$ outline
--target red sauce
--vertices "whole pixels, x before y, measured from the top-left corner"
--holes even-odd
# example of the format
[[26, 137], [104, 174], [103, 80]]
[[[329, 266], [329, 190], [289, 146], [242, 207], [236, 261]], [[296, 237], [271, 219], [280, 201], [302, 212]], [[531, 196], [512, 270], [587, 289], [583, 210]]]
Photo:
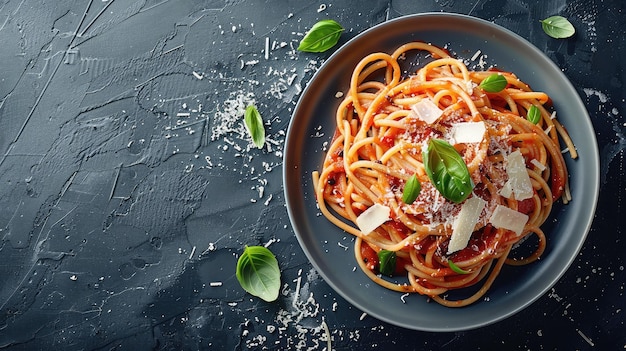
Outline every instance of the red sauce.
[[565, 184], [565, 180], [560, 177], [554, 170], [556, 169], [553, 162], [552, 163], [551, 168], [554, 172], [551, 172], [551, 185], [552, 197], [553, 201], [555, 201], [559, 198], [560, 198], [563, 192]]
[[428, 236], [418, 244], [415, 247], [417, 251], [419, 254], [424, 255], [428, 252], [432, 245], [436, 245], [436, 240], [432, 237], [434, 236]]
[[403, 257], [397, 257], [396, 262], [396, 264], [393, 275], [400, 276], [406, 275], [406, 271], [404, 267], [405, 265], [410, 264], [411, 264], [410, 260], [402, 258]]
[[483, 183], [479, 183], [474, 187], [473, 191], [475, 195], [483, 199], [488, 199], [490, 195], [489, 191], [487, 189]]
[[529, 198], [524, 200], [518, 201], [518, 211], [527, 215], [533, 212], [535, 208], [535, 202], [533, 198]]
[[377, 138], [376, 142], [381, 146], [386, 148], [388, 149], [394, 146], [395, 146], [395, 140], [400, 133], [401, 132], [405, 132], [402, 130], [397, 128], [393, 128], [393, 127], [388, 129], [382, 137]]
[[384, 136], [380, 137], [376, 141], [379, 145], [383, 147], [388, 149], [392, 147], [395, 143], [395, 139], [394, 136], [390, 135], [388, 134], [390, 133], [386, 133]]
[[361, 255], [368, 268], [373, 271], [378, 268], [379, 264], [378, 256], [377, 254], [367, 243], [363, 242], [361, 246]]
[[393, 228], [400, 234], [404, 237], [408, 236], [411, 232], [409, 228], [408, 228], [402, 223], [398, 221], [390, 221], [386, 223], [386, 224]]

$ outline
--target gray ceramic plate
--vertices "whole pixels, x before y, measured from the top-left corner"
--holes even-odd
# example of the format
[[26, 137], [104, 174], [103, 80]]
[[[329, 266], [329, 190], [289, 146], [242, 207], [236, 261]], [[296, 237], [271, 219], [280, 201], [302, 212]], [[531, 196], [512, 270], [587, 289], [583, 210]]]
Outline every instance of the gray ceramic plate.
[[[455, 331], [475, 328], [499, 321], [521, 310], [547, 292], [565, 272], [581, 248], [593, 219], [599, 188], [599, 163], [597, 146], [592, 125], [579, 95], [558, 67], [534, 46], [515, 34], [493, 23], [462, 15], [433, 13], [401, 17], [376, 26], [360, 34], [338, 49], [324, 64], [309, 83], [298, 103], [289, 126], [284, 156], [284, 188], [290, 220], [302, 248], [311, 262], [330, 286], [352, 304], [372, 316], [389, 323], [411, 329], [430, 331]], [[525, 267], [505, 267], [483, 300], [464, 308], [445, 308], [417, 294], [404, 298], [373, 283], [358, 269], [354, 258], [352, 237], [328, 222], [317, 210], [311, 179], [311, 172], [320, 168], [324, 157], [323, 145], [332, 139], [334, 128], [334, 114], [340, 99], [334, 97], [338, 91], [346, 91], [353, 68], [361, 58], [372, 52], [382, 51], [389, 52], [408, 41], [424, 41], [446, 48], [458, 58], [470, 60], [478, 50], [501, 69], [513, 72], [536, 90], [545, 91], [551, 96], [560, 120], [566, 125], [577, 147], [580, 159], [573, 161], [567, 156], [573, 200], [569, 205], [555, 206], [551, 217], [543, 228], [548, 236], [548, 247], [541, 260]]]

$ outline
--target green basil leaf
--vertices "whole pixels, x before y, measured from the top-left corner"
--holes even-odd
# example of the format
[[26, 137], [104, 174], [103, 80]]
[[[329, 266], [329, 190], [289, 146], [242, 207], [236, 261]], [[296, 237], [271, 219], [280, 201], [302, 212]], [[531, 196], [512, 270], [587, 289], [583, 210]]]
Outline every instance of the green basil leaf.
[[402, 201], [407, 204], [412, 204], [417, 198], [421, 190], [421, 185], [419, 181], [416, 176], [417, 175], [412, 175], [407, 181], [404, 188], [402, 197]]
[[479, 86], [484, 91], [492, 93], [496, 93], [502, 91], [506, 87], [508, 83], [505, 77], [500, 74], [495, 73], [482, 80]]
[[322, 20], [314, 24], [301, 41], [297, 49], [297, 50], [307, 52], [323, 52], [331, 48], [336, 45], [344, 29], [338, 22], [329, 19], [327, 20]]
[[431, 139], [426, 150], [423, 153], [423, 160], [426, 172], [435, 188], [447, 199], [456, 203], [462, 203], [471, 193], [474, 186], [466, 164], [461, 156], [452, 145], [445, 141], [440, 139]]
[[453, 262], [450, 260], [447, 261], [447, 262], [452, 271], [459, 274], [469, 274], [470, 272], [463, 269], [459, 267]]
[[575, 34], [575, 29], [573, 25], [565, 18], [561, 16], [552, 16], [540, 21], [542, 25], [542, 28], [546, 34], [553, 38], [559, 39], [566, 38], [570, 37]]
[[270, 250], [262, 246], [247, 246], [238, 260], [236, 270], [236, 276], [240, 284], [245, 291], [268, 302], [276, 300], [278, 296], [281, 283], [280, 280], [280, 272], [277, 260]]
[[531, 123], [535, 124], [539, 123], [539, 122], [541, 118], [541, 113], [539, 109], [535, 105], [531, 105], [527, 112], [527, 118]]
[[395, 270], [397, 256], [396, 258], [396, 252], [382, 249], [378, 252], [379, 264], [379, 272], [384, 275], [392, 276]]
[[245, 113], [244, 119], [247, 130], [252, 139], [253, 142], [257, 148], [263, 148], [265, 141], [265, 131], [262, 118], [255, 106], [251, 105], [246, 108]]

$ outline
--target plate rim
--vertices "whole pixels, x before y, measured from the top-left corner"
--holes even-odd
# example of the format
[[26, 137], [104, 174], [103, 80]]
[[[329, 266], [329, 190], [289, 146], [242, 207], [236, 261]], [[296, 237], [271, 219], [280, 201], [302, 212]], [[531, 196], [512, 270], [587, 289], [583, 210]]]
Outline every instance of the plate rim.
[[[599, 195], [599, 152], [592, 123], [585, 105], [569, 79], [556, 64], [533, 44], [512, 31], [497, 24], [474, 16], [456, 13], [432, 12], [422, 13], [400, 16], [373, 26], [363, 31], [347, 41], [326, 59], [323, 64], [313, 75], [299, 96], [298, 101], [292, 113], [287, 130], [283, 152], [283, 188], [286, 206], [291, 226], [301, 248], [309, 261], [331, 288], [351, 304], [378, 319], [385, 322], [404, 328], [423, 331], [445, 332], [458, 331], [473, 329], [495, 323], [507, 318], [526, 308], [542, 296], [560, 280], [578, 255], [583, 246], [594, 219]], [[291, 163], [294, 151], [290, 146], [296, 142], [295, 123], [302, 104], [303, 99], [308, 93], [314, 82], [321, 77], [328, 65], [335, 61], [342, 51], [376, 31], [380, 31], [388, 27], [396, 26], [405, 21], [409, 22], [429, 17], [471, 22], [478, 26], [489, 28], [525, 44], [525, 49], [531, 50], [543, 60], [542, 64], [548, 65], [550, 70], [558, 73], [566, 84], [569, 91], [573, 92], [576, 98], [576, 103], [583, 107], [581, 118], [591, 130], [590, 135], [592, 139], [588, 140], [594, 159], [584, 161], [590, 163], [594, 171], [588, 174], [594, 181], [594, 186], [591, 192], [593, 199], [590, 209], [590, 214], [585, 223], [583, 234], [578, 239], [575, 251], [571, 252], [565, 265], [559, 269], [554, 278], [530, 299], [514, 308], [491, 319], [463, 325], [436, 327], [408, 325], [398, 322], [386, 316], [371, 312], [367, 307], [358, 303], [348, 294], [337, 286], [320, 266], [313, 254], [305, 247], [300, 227], [296, 221], [294, 210], [295, 198], [301, 195], [294, 195], [291, 186], [292, 171], [299, 165]], [[422, 299], [428, 298], [420, 295]], [[592, 200], [585, 197], [586, 201]], [[363, 56], [368, 53], [362, 52]]]

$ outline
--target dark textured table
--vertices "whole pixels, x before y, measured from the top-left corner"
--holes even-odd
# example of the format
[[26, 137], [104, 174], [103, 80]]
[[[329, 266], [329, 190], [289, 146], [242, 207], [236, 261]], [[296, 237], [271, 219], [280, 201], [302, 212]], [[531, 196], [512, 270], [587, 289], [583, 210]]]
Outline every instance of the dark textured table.
[[[400, 349], [413, 350], [588, 350], [626, 349], [625, 257], [623, 231], [626, 227], [625, 98], [626, 16], [623, 0], [451, 1], [220, 1], [144, 0], [57, 1], [7, 0], [0, 3], [0, 307], [0, 348], [20, 350], [120, 350], [269, 349], [324, 350], [330, 334], [334, 350]], [[340, 44], [368, 28], [392, 18], [429, 11], [462, 13], [492, 21], [526, 38], [553, 60], [573, 83], [587, 107], [597, 134], [601, 163], [600, 197], [594, 222], [582, 251], [562, 279], [543, 297], [511, 318], [476, 330], [448, 333], [431, 333], [408, 330], [383, 323], [350, 305], [327, 285], [304, 256], [289, 223], [282, 188], [282, 148], [291, 114], [303, 88], [332, 52], [305, 54], [294, 49], [306, 30], [319, 19], [334, 18], [346, 28]], [[278, 257], [284, 284], [278, 300], [269, 304], [242, 291], [235, 277], [235, 264], [245, 245], [267, 245]], [[248, 103], [255, 103], [266, 120], [268, 137], [264, 150], [254, 149], [240, 120]], [[574, 38], [559, 40], [548, 38], [537, 21], [556, 14], [567, 17], [578, 30]]]

